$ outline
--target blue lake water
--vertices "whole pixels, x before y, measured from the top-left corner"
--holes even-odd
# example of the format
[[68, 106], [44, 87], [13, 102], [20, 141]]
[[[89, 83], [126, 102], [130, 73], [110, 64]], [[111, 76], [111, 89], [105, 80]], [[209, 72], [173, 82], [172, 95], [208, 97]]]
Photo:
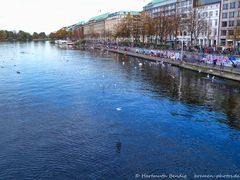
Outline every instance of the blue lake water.
[[[215, 81], [207, 80], [205, 75], [170, 66], [151, 63], [139, 59], [101, 52], [93, 52], [58, 48], [46, 42], [37, 42], [33, 43], [0, 43], [0, 175], [0, 179], [135, 179], [136, 174], [185, 174], [190, 179], [199, 174], [240, 174], [240, 83], [217, 78]], [[140, 61], [144, 66], [139, 66]]]

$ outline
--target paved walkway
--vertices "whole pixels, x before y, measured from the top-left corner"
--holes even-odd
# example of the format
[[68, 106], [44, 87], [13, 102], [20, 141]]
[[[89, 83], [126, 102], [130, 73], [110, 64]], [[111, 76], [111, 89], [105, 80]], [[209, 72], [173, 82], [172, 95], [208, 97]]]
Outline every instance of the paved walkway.
[[233, 80], [240, 81], [240, 70], [239, 68], [227, 67], [221, 67], [218, 65], [213, 66], [212, 64], [200, 63], [194, 63], [175, 60], [165, 58], [155, 57], [127, 51], [112, 49], [103, 48], [103, 50], [105, 50], [111, 52], [122, 54], [130, 56], [148, 60], [150, 61], [159, 62], [161, 61], [176, 66], [183, 68], [188, 69], [199, 72], [221, 77]]

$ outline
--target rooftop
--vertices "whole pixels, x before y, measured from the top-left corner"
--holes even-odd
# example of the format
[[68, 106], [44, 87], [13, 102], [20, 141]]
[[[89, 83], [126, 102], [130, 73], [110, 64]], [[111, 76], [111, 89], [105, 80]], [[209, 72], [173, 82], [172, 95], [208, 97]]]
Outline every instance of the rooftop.
[[76, 24], [77, 25], [81, 25], [85, 24], [85, 21], [81, 21]]
[[168, 1], [169, 0], [153, 0], [149, 3], [147, 4], [150, 5], [151, 5], [160, 3]]
[[171, 4], [172, 3], [176, 2], [176, 0], [152, 0], [152, 1], [143, 7], [143, 9], [147, 9], [160, 6], [163, 5]]
[[112, 13], [107, 17], [113, 17], [121, 15], [126, 15], [130, 14], [131, 15], [136, 16], [140, 14], [138, 11], [119, 11], [117, 12]]
[[107, 13], [93, 17], [90, 19], [88, 20], [91, 21], [100, 21], [106, 19], [110, 14], [111, 13]]

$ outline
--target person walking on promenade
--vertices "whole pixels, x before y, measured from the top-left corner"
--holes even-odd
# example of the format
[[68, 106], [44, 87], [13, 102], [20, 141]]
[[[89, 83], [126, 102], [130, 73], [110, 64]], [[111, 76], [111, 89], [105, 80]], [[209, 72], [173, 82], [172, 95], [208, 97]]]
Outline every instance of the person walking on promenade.
[[224, 69], [225, 58], [226, 57], [223, 56], [219, 57], [221, 64], [220, 65], [220, 69]]
[[215, 67], [217, 63], [217, 59], [214, 59], [213, 62], [213, 67]]

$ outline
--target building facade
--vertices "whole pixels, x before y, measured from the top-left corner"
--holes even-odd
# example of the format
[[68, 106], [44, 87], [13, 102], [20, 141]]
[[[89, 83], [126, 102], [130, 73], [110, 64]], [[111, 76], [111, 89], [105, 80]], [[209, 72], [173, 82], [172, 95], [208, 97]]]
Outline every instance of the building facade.
[[72, 40], [76, 41], [82, 39], [80, 40], [84, 39], [84, 26], [85, 22], [84, 21], [80, 21], [80, 22], [74, 25], [71, 30], [72, 34]]
[[[149, 13], [153, 18], [164, 12], [164, 14], [169, 16], [174, 14], [181, 17], [181, 22], [180, 20], [181, 25], [177, 39], [178, 43], [180, 41], [184, 42], [184, 44], [189, 45], [193, 38], [193, 36], [190, 28], [189, 21], [203, 21], [206, 27], [202, 27], [201, 33], [198, 34], [197, 43], [199, 45], [205, 46], [209, 45], [211, 46], [219, 44], [219, 32], [220, 18], [221, 4], [221, 0], [154, 0], [142, 8], [143, 10]], [[193, 20], [193, 11], [195, 11], [199, 17], [194, 17], [195, 19]], [[173, 39], [169, 39], [169, 41], [173, 41]]]
[[239, 45], [239, 41], [238, 37], [240, 24], [240, 1], [238, 0], [222, 0], [221, 10], [220, 21], [220, 45], [225, 46], [232, 46], [234, 47]]
[[[181, 17], [180, 18], [177, 36], [170, 34], [167, 38], [167, 42], [184, 42], [185, 45], [196, 44], [202, 46], [240, 46], [240, 0], [153, 0], [143, 7], [143, 13], [148, 13], [156, 23], [155, 29], [161, 28], [167, 26], [168, 20], [162, 25], [158, 23], [159, 19], [158, 17], [167, 17], [171, 16], [175, 18]], [[139, 12], [127, 11], [121, 11], [113, 13], [106, 13], [92, 18], [86, 23], [83, 22], [67, 27], [66, 30], [73, 32], [74, 38], [79, 39], [83, 38], [87, 40], [95, 39], [102, 40], [113, 40], [118, 26], [127, 15], [131, 15], [138, 18], [133, 18], [135, 22], [139, 21]], [[189, 20], [193, 20], [191, 16], [193, 12], [197, 14], [195, 21], [204, 21], [204, 27], [198, 35], [194, 37], [194, 43], [192, 43], [193, 36], [189, 24]], [[161, 31], [152, 34], [150, 40], [154, 39], [155, 42], [162, 42]], [[142, 39], [136, 36], [137, 32], [133, 32], [133, 39]], [[148, 39], [148, 37], [144, 37], [141, 41], [145, 42], [145, 38]]]
[[193, 8], [193, 4], [192, 0], [177, 0], [176, 7], [176, 13], [178, 17], [179, 15], [181, 19], [180, 24], [180, 29], [179, 33], [177, 37], [178, 41], [181, 41], [185, 43], [186, 44], [190, 44], [188, 43], [192, 40], [191, 39], [188, 28], [189, 15], [191, 12]]
[[145, 12], [149, 14], [152, 18], [154, 18], [156, 22], [155, 26], [156, 31], [156, 35], [150, 38], [157, 43], [161, 43], [162, 41], [166, 41], [169, 43], [173, 43], [175, 40], [173, 35], [169, 35], [167, 38], [166, 35], [162, 35], [164, 30], [162, 30], [162, 27], [168, 23], [172, 23], [173, 22], [168, 22], [171, 19], [167, 20], [163, 20], [166, 21], [166, 22], [164, 22], [160, 19], [159, 18], [163, 17], [163, 19], [167, 19], [166, 17], [171, 17], [174, 18], [175, 14], [176, 16], [177, 0], [153, 0], [145, 6], [143, 8], [143, 12]]
[[147, 5], [143, 7], [143, 11], [148, 12], [148, 14], [152, 16], [152, 17], [156, 17], [163, 13], [166, 15], [171, 15], [175, 14], [176, 10], [176, 6], [177, 0], [154, 0], [148, 4]]
[[105, 23], [105, 31], [107, 39], [111, 40], [114, 39], [114, 35], [116, 34], [118, 26], [126, 16], [131, 15], [135, 16], [139, 15], [139, 12], [133, 11], [120, 11], [118, 12], [112, 13], [106, 18]]
[[104, 40], [106, 36], [105, 33], [105, 21], [110, 14], [111, 13], [107, 13], [91, 18], [88, 22], [84, 24], [84, 36], [86, 40], [96, 39], [97, 40]]
[[212, 4], [221, 3], [221, 0], [193, 0], [193, 8], [195, 8], [201, 6], [211, 5]]
[[220, 19], [219, 17], [220, 13], [221, 3], [210, 3], [212, 4], [205, 5], [198, 7], [197, 6], [198, 15], [201, 19], [202, 18], [205, 23], [206, 27], [204, 27], [202, 32], [199, 35], [197, 44], [201, 46], [218, 46], [219, 44], [219, 31]]

